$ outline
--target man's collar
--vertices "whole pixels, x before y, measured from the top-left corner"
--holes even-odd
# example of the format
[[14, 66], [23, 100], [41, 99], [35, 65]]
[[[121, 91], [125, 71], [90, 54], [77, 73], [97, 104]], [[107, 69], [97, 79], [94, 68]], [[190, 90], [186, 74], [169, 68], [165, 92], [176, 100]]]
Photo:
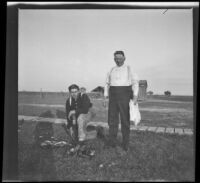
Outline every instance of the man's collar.
[[126, 64], [121, 65], [123, 66], [117, 66], [116, 64], [116, 68], [121, 68], [126, 67]]

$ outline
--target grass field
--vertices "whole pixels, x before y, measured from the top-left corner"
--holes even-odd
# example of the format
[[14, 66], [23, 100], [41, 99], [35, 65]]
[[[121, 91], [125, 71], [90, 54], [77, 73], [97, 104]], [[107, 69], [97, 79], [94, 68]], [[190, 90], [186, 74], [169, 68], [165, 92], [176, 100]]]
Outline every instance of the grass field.
[[[44, 181], [53, 180], [82, 181], [86, 180], [101, 181], [131, 181], [154, 180], [183, 181], [190, 181], [194, 180], [194, 153], [193, 138], [190, 136], [185, 136], [161, 134], [157, 134], [150, 132], [135, 132], [131, 134], [130, 152], [125, 156], [122, 157], [116, 153], [114, 149], [108, 150], [103, 150], [103, 142], [98, 139], [92, 140], [88, 143], [96, 150], [96, 156], [91, 160], [75, 157], [63, 156], [65, 150], [64, 148], [48, 149], [42, 149], [39, 145], [38, 136], [46, 134], [46, 138], [53, 136], [60, 140], [66, 140], [67, 138], [63, 129], [60, 124], [43, 123], [27, 122], [29, 123], [24, 123], [19, 134], [19, 171], [21, 180], [27, 180]], [[118, 139], [121, 139], [120, 134]]]
[[[103, 142], [99, 139], [91, 140], [88, 144], [96, 149], [96, 155], [92, 160], [76, 157], [69, 157], [64, 153], [65, 147], [44, 149], [39, 146], [40, 141], [38, 137], [42, 135], [48, 140], [52, 135], [59, 140], [67, 140], [65, 132], [61, 125], [44, 122], [25, 122], [21, 127], [18, 135], [19, 149], [19, 176], [20, 180], [27, 181], [33, 180], [38, 181], [116, 181], [149, 181], [153, 180], [162, 181], [194, 181], [194, 164], [195, 160], [194, 151], [194, 141], [193, 136], [182, 136], [175, 134], [171, 135], [167, 134], [160, 134], [149, 132], [135, 131], [131, 133], [130, 142], [130, 152], [125, 156], [120, 156], [115, 149], [103, 150]], [[141, 109], [142, 120], [141, 124], [152, 126], [177, 126], [193, 128], [193, 108], [192, 97], [176, 97], [169, 100], [165, 97], [155, 96], [139, 103], [140, 111]], [[54, 107], [50, 106], [43, 107], [28, 105], [26, 104], [35, 104], [64, 105], [66, 98], [65, 96], [51, 94], [51, 95], [41, 99], [39, 95], [33, 95], [19, 96], [19, 114], [28, 115], [38, 115], [50, 109], [54, 115], [55, 110], [65, 111], [63, 107]], [[93, 121], [107, 121], [107, 109], [103, 108], [101, 100], [92, 99], [93, 105], [93, 109], [96, 115], [94, 116]], [[121, 140], [121, 133], [119, 133], [118, 139]]]

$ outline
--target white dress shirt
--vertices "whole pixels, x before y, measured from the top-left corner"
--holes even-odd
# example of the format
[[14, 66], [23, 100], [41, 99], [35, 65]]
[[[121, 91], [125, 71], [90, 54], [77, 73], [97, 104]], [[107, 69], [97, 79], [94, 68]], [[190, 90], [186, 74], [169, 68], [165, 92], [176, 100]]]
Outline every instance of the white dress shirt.
[[113, 67], [107, 75], [105, 87], [104, 94], [105, 97], [109, 96], [108, 95], [109, 86], [128, 86], [132, 85], [132, 88], [134, 92], [134, 96], [138, 96], [139, 88], [139, 79], [137, 75], [138, 74], [132, 74], [130, 67], [127, 65], [123, 64], [121, 67], [117, 66]]

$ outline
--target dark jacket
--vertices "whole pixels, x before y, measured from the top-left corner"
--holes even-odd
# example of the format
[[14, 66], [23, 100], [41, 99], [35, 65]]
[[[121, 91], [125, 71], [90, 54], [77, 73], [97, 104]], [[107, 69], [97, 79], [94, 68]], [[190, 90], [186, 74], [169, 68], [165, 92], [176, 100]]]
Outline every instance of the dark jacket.
[[66, 115], [67, 121], [71, 121], [71, 119], [68, 119], [68, 115], [71, 110], [75, 110], [76, 114], [76, 117], [77, 119], [80, 114], [87, 114], [89, 110], [90, 107], [92, 107], [92, 103], [90, 101], [89, 97], [85, 94], [78, 94], [77, 100], [75, 100], [75, 99], [71, 97], [71, 106], [70, 103], [70, 98], [67, 99], [66, 104]]

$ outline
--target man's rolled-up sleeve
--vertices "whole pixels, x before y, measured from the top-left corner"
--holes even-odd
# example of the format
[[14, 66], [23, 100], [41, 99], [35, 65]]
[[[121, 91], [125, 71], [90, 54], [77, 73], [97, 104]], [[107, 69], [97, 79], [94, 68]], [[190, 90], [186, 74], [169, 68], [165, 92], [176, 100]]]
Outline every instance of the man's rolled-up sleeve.
[[132, 73], [132, 87], [134, 94], [134, 96], [138, 97], [139, 91], [139, 79], [138, 75], [134, 73], [133, 75]]
[[104, 89], [104, 97], [108, 97], [108, 93], [109, 89], [110, 81], [109, 82], [110, 73], [108, 73], [106, 79], [106, 81]]

